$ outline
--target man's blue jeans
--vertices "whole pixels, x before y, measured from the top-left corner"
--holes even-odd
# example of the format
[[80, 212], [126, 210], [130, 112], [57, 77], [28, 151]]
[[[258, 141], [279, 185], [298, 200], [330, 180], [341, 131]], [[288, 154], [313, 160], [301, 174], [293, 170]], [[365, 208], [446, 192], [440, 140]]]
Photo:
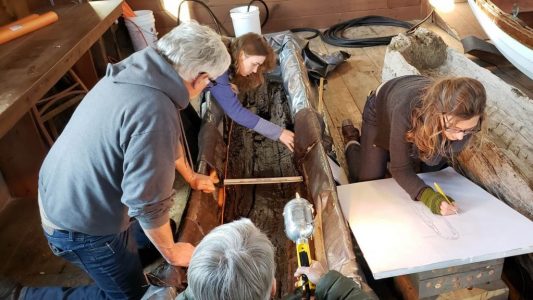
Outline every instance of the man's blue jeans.
[[129, 229], [119, 234], [102, 236], [93, 236], [80, 233], [61, 230], [51, 230], [45, 229], [45, 235], [48, 240], [50, 248], [56, 256], [62, 257], [86, 271], [94, 281], [92, 285], [69, 288], [63, 287], [48, 287], [34, 288], [26, 287], [22, 289], [20, 299], [140, 299], [148, 288], [148, 284], [143, 272], [137, 249], [137, 240], [147, 239], [137, 222], [133, 222]]

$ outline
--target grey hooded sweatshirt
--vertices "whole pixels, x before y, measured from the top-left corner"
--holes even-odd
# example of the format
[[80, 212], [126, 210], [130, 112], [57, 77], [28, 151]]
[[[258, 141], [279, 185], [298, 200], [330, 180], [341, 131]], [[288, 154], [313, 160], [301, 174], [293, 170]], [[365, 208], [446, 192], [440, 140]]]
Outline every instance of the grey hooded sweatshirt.
[[155, 228], [169, 221], [168, 211], [171, 205], [172, 187], [175, 176], [174, 161], [179, 157], [180, 125], [178, 110], [185, 108], [189, 101], [189, 94], [181, 78], [168, 62], [152, 48], [147, 48], [132, 55], [118, 64], [108, 66], [107, 73], [85, 97], [75, 111], [68, 124], [47, 155], [39, 173], [39, 202], [43, 224], [59, 229], [68, 230], [93, 235], [117, 234], [129, 228], [130, 217], [135, 217], [145, 229]]

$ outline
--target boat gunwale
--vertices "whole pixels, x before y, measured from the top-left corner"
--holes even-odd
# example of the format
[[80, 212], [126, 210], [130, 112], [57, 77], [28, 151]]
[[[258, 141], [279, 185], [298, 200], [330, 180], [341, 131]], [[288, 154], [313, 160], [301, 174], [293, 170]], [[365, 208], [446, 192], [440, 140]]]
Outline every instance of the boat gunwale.
[[489, 0], [473, 0], [474, 4], [490, 19], [494, 22], [494, 24], [511, 37], [528, 48], [533, 50], [533, 28], [530, 27], [517, 20], [514, 19], [508, 14], [503, 11], [497, 6]]

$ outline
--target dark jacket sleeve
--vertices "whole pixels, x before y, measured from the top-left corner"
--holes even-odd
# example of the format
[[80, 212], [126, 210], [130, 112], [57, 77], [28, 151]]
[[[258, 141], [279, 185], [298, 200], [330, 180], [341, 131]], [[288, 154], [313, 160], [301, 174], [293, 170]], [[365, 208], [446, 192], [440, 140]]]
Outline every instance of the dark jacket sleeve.
[[209, 89], [216, 101], [228, 116], [233, 120], [239, 124], [250, 129], [253, 129], [259, 121], [259, 117], [244, 107], [242, 105], [234, 91], [232, 89], [229, 80], [227, 72], [216, 79], [217, 85], [209, 87]]
[[244, 107], [231, 87], [231, 84], [227, 72], [216, 79], [217, 84], [214, 86], [210, 86], [209, 89], [216, 101], [228, 116], [233, 120], [240, 125], [253, 130], [273, 140], [278, 140], [281, 134], [283, 129], [279, 126], [260, 117]]
[[317, 300], [361, 300], [374, 299], [360, 289], [360, 288], [352, 279], [347, 277], [336, 271], [331, 270], [325, 275], [321, 279], [318, 284], [316, 289], [315, 294]]
[[414, 169], [412, 156], [410, 158], [410, 152], [412, 144], [406, 141], [405, 135], [410, 125], [408, 122], [409, 114], [398, 112], [392, 114], [391, 122], [390, 139], [389, 143], [390, 161], [390, 171], [393, 177], [397, 182], [410, 196], [414, 200], [421, 191], [428, 186], [417, 176], [417, 175]]

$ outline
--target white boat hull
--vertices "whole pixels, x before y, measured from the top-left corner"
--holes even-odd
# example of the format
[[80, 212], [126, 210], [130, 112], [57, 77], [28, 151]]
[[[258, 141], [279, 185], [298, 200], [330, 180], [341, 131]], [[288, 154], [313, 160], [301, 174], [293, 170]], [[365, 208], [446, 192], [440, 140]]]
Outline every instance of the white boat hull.
[[476, 18], [493, 43], [504, 56], [518, 69], [530, 78], [533, 79], [533, 50], [520, 43], [500, 28], [484, 13], [481, 10], [477, 5], [475, 0], [467, 0]]

